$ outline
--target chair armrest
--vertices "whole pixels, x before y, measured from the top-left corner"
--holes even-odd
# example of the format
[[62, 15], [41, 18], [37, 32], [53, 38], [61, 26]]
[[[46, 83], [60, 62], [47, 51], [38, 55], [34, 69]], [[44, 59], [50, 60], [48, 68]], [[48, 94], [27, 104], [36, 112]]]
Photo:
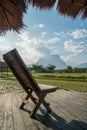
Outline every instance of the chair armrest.
[[55, 91], [60, 88], [56, 87], [55, 88], [43, 89], [42, 88], [41, 93], [50, 93]]

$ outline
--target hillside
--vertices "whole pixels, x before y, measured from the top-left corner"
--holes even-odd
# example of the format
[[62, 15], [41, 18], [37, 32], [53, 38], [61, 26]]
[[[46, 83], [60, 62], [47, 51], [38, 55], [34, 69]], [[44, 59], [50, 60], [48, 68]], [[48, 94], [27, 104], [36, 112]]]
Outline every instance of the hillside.
[[43, 65], [44, 67], [48, 65], [49, 64], [55, 65], [56, 67], [56, 69], [65, 69], [67, 66], [65, 62], [57, 55], [48, 55], [50, 56], [40, 58], [37, 63]]
[[82, 63], [76, 66], [74, 67], [77, 68], [87, 68], [87, 63]]

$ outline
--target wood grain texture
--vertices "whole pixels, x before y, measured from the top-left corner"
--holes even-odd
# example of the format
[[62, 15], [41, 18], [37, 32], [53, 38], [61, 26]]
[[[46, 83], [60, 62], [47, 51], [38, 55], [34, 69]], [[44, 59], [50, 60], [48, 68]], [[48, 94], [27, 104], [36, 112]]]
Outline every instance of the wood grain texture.
[[[30, 118], [29, 114], [29, 110], [30, 110], [29, 106], [25, 106], [25, 110], [23, 110], [19, 109], [23, 97], [25, 97], [26, 93], [11, 92], [3, 94], [0, 94], [0, 130], [39, 130], [86, 130], [87, 128], [87, 93], [84, 93], [73, 91], [59, 90], [54, 93], [47, 95], [47, 98], [48, 102], [51, 101], [51, 105], [52, 111], [50, 114], [46, 112], [45, 108], [41, 104], [40, 109], [42, 112], [42, 113], [38, 110], [36, 114], [35, 113], [35, 118]], [[29, 101], [30, 103], [30, 100]], [[43, 113], [45, 114], [42, 114]]]

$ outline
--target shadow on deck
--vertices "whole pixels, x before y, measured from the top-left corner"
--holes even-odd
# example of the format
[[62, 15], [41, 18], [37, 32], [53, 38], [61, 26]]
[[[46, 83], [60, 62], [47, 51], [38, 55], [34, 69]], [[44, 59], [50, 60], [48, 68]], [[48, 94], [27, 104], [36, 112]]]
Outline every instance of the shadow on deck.
[[[5, 130], [3, 129], [10, 130], [51, 130], [87, 130], [87, 95], [86, 93], [74, 92], [75, 91], [58, 90], [57, 92], [50, 94], [47, 96], [47, 100], [50, 102], [52, 110], [51, 113], [46, 113], [46, 112], [42, 105], [39, 109], [43, 112], [38, 111], [34, 118], [29, 118], [29, 109], [27, 105], [24, 110], [19, 109], [19, 107], [25, 94], [26, 93], [8, 92], [10, 93], [0, 94], [0, 130]], [[43, 113], [45, 114], [42, 114]]]

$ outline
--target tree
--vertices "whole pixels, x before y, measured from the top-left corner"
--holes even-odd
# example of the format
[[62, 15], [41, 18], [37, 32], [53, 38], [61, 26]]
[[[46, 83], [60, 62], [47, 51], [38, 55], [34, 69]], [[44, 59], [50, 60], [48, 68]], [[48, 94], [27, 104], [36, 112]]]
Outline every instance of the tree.
[[71, 73], [73, 72], [73, 70], [71, 66], [69, 66], [66, 68], [66, 72]]
[[36, 64], [32, 64], [32, 68], [31, 66], [32, 70], [34, 70], [38, 72], [43, 72], [44, 70], [44, 69], [43, 65]]
[[32, 64], [32, 67], [30, 67], [31, 72], [33, 70], [37, 72], [41, 73], [54, 72], [54, 70], [56, 67], [57, 66], [53, 65], [50, 64], [45, 67], [42, 65], [36, 64]]
[[56, 67], [55, 65], [49, 64], [48, 65], [45, 69], [48, 71], [46, 72], [54, 72], [54, 71]]
[[87, 72], [87, 68], [74, 68], [73, 72], [78, 73], [86, 73]]

